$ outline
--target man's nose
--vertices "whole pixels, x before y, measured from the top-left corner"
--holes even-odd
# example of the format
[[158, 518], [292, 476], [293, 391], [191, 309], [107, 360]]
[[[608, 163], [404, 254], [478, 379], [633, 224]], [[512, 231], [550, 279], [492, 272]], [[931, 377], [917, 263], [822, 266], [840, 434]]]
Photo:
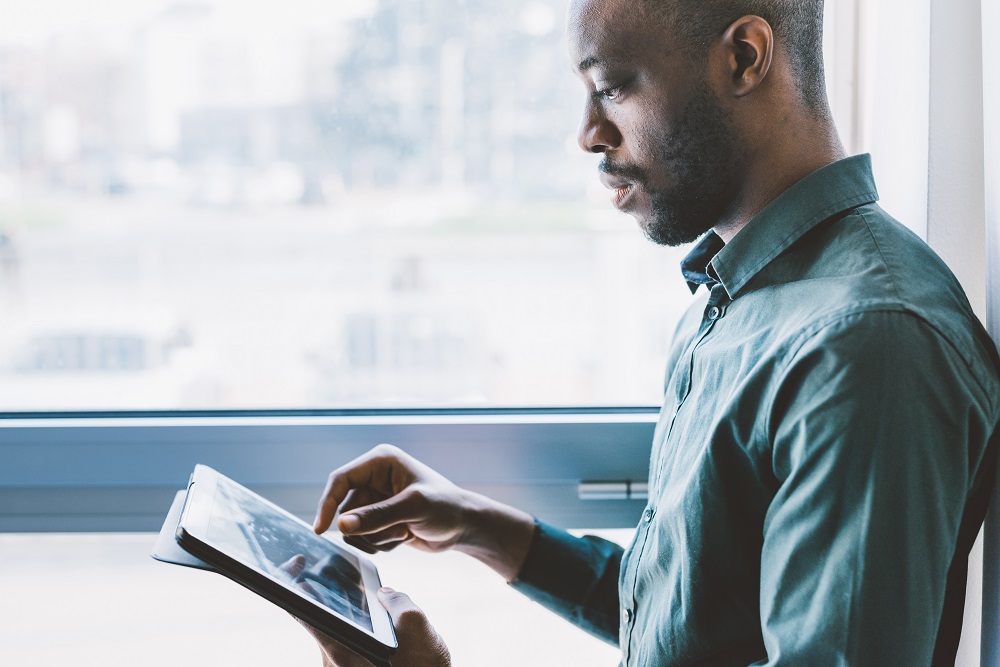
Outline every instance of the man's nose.
[[603, 153], [609, 150], [617, 148], [621, 145], [622, 137], [618, 129], [601, 111], [594, 103], [588, 103], [585, 109], [582, 121], [578, 131], [578, 142], [582, 150], [591, 153]]

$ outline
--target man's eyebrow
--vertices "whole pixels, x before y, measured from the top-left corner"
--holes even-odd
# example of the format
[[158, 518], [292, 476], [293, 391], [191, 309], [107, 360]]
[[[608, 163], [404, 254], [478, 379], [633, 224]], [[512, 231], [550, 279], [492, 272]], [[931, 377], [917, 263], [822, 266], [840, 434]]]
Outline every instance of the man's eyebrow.
[[589, 56], [583, 59], [577, 66], [578, 71], [582, 73], [603, 62], [595, 56]]

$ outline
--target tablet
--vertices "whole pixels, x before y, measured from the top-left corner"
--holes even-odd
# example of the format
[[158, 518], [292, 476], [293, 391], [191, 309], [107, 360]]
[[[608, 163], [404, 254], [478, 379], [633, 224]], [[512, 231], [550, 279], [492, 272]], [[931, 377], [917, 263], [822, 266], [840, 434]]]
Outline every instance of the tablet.
[[381, 584], [374, 564], [352, 548], [315, 534], [312, 527], [251, 491], [206, 466], [197, 465], [191, 479], [176, 533], [177, 542], [183, 548], [238, 582], [377, 663], [386, 664], [397, 646], [390, 616], [375, 596]]

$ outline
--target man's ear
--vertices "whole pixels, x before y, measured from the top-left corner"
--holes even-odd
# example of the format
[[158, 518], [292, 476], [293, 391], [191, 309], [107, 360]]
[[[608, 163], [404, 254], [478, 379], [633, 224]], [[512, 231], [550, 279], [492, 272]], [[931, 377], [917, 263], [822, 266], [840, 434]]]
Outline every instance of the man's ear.
[[742, 97], [754, 91], [766, 77], [771, 67], [774, 45], [774, 36], [770, 24], [759, 16], [743, 16], [731, 24], [722, 36], [721, 47], [724, 54], [726, 72], [731, 94], [736, 97]]

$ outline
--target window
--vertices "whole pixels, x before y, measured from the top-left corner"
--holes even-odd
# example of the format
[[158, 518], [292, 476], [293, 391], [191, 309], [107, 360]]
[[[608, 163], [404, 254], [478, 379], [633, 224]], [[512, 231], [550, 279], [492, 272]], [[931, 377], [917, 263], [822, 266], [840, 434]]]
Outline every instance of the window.
[[566, 63], [562, 26], [566, 0], [503, 3], [384, 0], [345, 4], [304, 0], [247, 4], [233, 0], [104, 0], [91, 10], [63, 0], [13, 0], [12, 20], [0, 30], [0, 314], [0, 408], [6, 411], [588, 405], [656, 405], [666, 345], [690, 295], [678, 277], [679, 252], [650, 247], [631, 220], [612, 211], [591, 159], [575, 145], [581, 91]]

